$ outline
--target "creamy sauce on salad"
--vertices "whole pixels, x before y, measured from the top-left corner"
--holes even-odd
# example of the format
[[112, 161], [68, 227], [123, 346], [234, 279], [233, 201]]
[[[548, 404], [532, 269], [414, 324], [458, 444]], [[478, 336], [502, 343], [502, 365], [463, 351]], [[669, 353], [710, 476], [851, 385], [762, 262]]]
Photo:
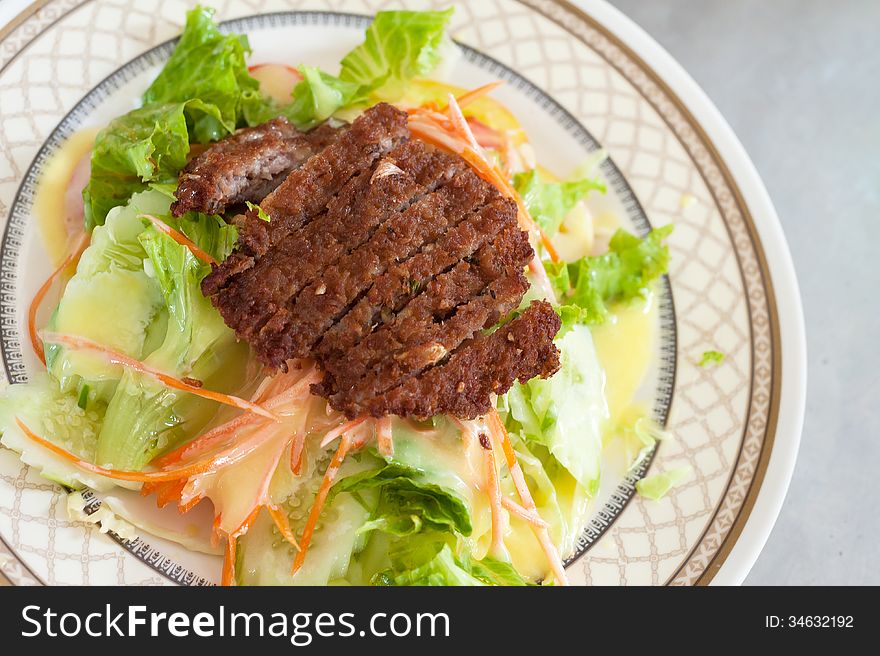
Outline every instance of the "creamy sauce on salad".
[[53, 265], [58, 266], [67, 254], [73, 237], [79, 235], [83, 229], [81, 190], [88, 182], [88, 157], [92, 149], [98, 128], [91, 128], [77, 132], [64, 142], [56, 153], [49, 159], [37, 184], [34, 199], [34, 212], [45, 248]]
[[[607, 408], [603, 421], [603, 438], [611, 439], [613, 430], [637, 405], [639, 391], [652, 359], [656, 336], [656, 305], [652, 294], [645, 301], [613, 306], [607, 323], [590, 329], [596, 354], [602, 369], [604, 401]], [[88, 179], [88, 156], [93, 146], [97, 130], [89, 129], [73, 134], [47, 163], [36, 189], [34, 211], [45, 247], [53, 264], [59, 264], [68, 251], [71, 239], [82, 227], [80, 192]], [[472, 538], [475, 556], [488, 552], [491, 520], [489, 508], [482, 497], [483, 474], [480, 450], [476, 445], [464, 446], [455, 439], [442, 444], [426, 444], [410, 453], [428, 469], [443, 473], [447, 484], [470, 502], [474, 527]], [[563, 259], [571, 261], [607, 249], [607, 239], [619, 225], [617, 217], [605, 212], [593, 214], [586, 204], [579, 204], [567, 217], [554, 241]], [[530, 578], [540, 578], [546, 575], [545, 559], [528, 523], [509, 515], [505, 545], [517, 569]], [[572, 478], [570, 487], [557, 482], [560, 494], [572, 495], [572, 521], [583, 523], [589, 514], [591, 499], [581, 492]], [[506, 108], [487, 98], [479, 108], [486, 122], [506, 124], [512, 135], [517, 135], [516, 123], [505, 116]], [[427, 84], [419, 90], [422, 95], [443, 95], [445, 85]], [[188, 526], [191, 542], [208, 544], [202, 536], [191, 536], [193, 526]], [[606, 476], [616, 477], [620, 472], [607, 470]]]

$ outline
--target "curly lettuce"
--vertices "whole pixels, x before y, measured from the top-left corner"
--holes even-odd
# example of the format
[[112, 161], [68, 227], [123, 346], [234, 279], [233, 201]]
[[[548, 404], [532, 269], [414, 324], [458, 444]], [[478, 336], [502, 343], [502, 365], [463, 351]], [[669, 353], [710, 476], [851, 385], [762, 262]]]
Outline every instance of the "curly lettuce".
[[381, 100], [392, 102], [399, 99], [412, 79], [429, 74], [439, 63], [446, 40], [445, 29], [454, 10], [450, 9], [443, 11], [384, 11], [377, 13], [366, 33], [364, 42], [342, 58], [339, 76], [334, 76], [311, 67], [300, 67], [304, 79], [294, 88], [292, 104], [283, 111], [300, 129], [307, 129], [328, 118], [342, 109]]
[[607, 187], [598, 179], [586, 178], [559, 183], [543, 181], [536, 168], [525, 172], [516, 174], [513, 179], [514, 187], [521, 197], [530, 215], [549, 237], [555, 235], [567, 214], [592, 191], [605, 192]]
[[672, 231], [672, 226], [668, 225], [651, 231], [646, 237], [640, 238], [621, 229], [616, 232], [609, 243], [609, 251], [602, 255], [585, 257], [573, 262], [544, 263], [561, 306], [558, 311], [568, 326], [578, 323], [592, 325], [604, 323], [610, 314], [608, 308], [611, 303], [625, 302], [644, 297], [652, 282], [668, 271], [669, 252], [664, 240]]
[[239, 35], [222, 35], [213, 20], [213, 10], [198, 6], [188, 13], [184, 32], [169, 61], [143, 96], [143, 106], [115, 119], [98, 134], [92, 155], [90, 180], [83, 192], [85, 220], [88, 231], [103, 224], [110, 209], [123, 204], [135, 193], [146, 189], [150, 183], [166, 184], [176, 181], [179, 170], [186, 164], [191, 142], [206, 143], [219, 139], [245, 124], [252, 125], [266, 119], [267, 102], [259, 93], [259, 83], [248, 74], [245, 56], [249, 49], [246, 37]]

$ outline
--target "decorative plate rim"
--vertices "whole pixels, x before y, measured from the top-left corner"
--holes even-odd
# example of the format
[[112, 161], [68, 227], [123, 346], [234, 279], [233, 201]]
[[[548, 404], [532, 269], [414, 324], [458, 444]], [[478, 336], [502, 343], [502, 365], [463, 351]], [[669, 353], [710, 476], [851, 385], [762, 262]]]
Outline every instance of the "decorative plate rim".
[[[575, 16], [589, 29], [594, 30], [638, 65], [647, 83], [657, 85], [675, 105], [721, 172], [745, 221], [759, 265], [768, 307], [772, 356], [772, 388], [769, 401], [769, 413], [759, 461], [750, 483], [747, 495], [720, 546], [714, 553], [695, 582], [706, 585], [715, 577], [715, 583], [740, 583], [749, 570], [769, 534], [783, 500], [794, 465], [802, 425], [805, 394], [805, 345], [802, 310], [791, 258], [774, 209], [754, 167], [730, 128], [698, 86], [661, 47], [631, 21], [603, 0], [594, 0], [587, 9], [559, 0], [516, 0], [552, 21], [571, 35], [592, 47], [573, 27], [559, 16]], [[0, 30], [0, 43], [51, 1], [37, 0]], [[609, 64], [641, 90], [604, 52], [599, 52]], [[18, 53], [2, 58], [1, 71]], [[693, 551], [683, 562], [682, 568], [693, 558]], [[9, 565], [0, 557], [0, 571]], [[37, 30], [30, 38], [35, 40], [43, 31]], [[86, 1], [69, 8], [78, 8], [91, 1]], [[781, 449], [778, 434], [785, 438]]]

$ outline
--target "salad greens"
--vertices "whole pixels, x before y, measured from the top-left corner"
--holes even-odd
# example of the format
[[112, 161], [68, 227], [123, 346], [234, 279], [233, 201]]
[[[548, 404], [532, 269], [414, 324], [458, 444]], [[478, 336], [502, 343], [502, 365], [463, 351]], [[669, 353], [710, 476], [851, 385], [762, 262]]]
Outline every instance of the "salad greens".
[[115, 119], [97, 135], [91, 161], [91, 178], [83, 193], [86, 225], [89, 230], [103, 223], [110, 209], [123, 204], [133, 193], [146, 189], [150, 182], [175, 183], [178, 171], [186, 164], [191, 142], [206, 143], [223, 137], [243, 125], [255, 125], [265, 120], [267, 102], [259, 95], [259, 83], [249, 75], [244, 55], [250, 52], [247, 38], [241, 35], [221, 35], [213, 20], [213, 10], [199, 6], [189, 12], [183, 34], [166, 66], [143, 96], [143, 106]]
[[[187, 14], [186, 27], [165, 67], [143, 95], [141, 107], [115, 119], [98, 134], [91, 160], [91, 177], [84, 191], [85, 221], [92, 238], [49, 321], [48, 331], [87, 338], [174, 377], [192, 379], [217, 392], [239, 393], [254, 388], [248, 374], [249, 354], [199, 288], [210, 267], [153, 222], [157, 220], [186, 236], [216, 261], [224, 260], [237, 242], [236, 228], [222, 217], [190, 213], [175, 219], [170, 212], [179, 172], [186, 164], [192, 144], [205, 144], [282, 114], [304, 130], [343, 112], [401, 98], [412, 80], [432, 73], [450, 42], [445, 31], [453, 12], [380, 11], [366, 32], [365, 41], [342, 58], [338, 76], [307, 65], [286, 106], [263, 97], [247, 66], [248, 38], [219, 31], [210, 9], [198, 7]], [[485, 451], [477, 439], [468, 441], [458, 422], [439, 415], [424, 421], [392, 419], [393, 454], [361, 449], [344, 459], [331, 488], [318, 492], [336, 447], [319, 445], [327, 430], [305, 430], [302, 470], [293, 473], [293, 446], [253, 460], [225, 490], [233, 495], [249, 485], [267, 491], [259, 503], [283, 514], [293, 535], [301, 536], [312, 521], [311, 546], [299, 571], [290, 573], [294, 551], [281, 527], [260, 508], [236, 540], [235, 578], [241, 584], [511, 585], [529, 585], [546, 577], [547, 569], [527, 521], [510, 514], [503, 549], [490, 547], [493, 516], [485, 486]], [[518, 383], [497, 399], [497, 407], [536, 507], [556, 547], [571, 554], [584, 524], [589, 502], [600, 486], [604, 434], [609, 412], [605, 397], [605, 375], [590, 331], [609, 318], [613, 305], [642, 298], [668, 265], [667, 226], [639, 238], [620, 229], [611, 240], [608, 253], [570, 262], [544, 263], [559, 301], [563, 327], [557, 336], [561, 367], [554, 377]], [[37, 434], [88, 462], [134, 472], [220, 421], [217, 403], [170, 387], [92, 352], [46, 343], [47, 372], [0, 395], [0, 440], [51, 479], [73, 488], [109, 489], [120, 483], [85, 471], [28, 440], [17, 418]], [[512, 181], [533, 218], [550, 237], [557, 233], [567, 213], [593, 191], [605, 192], [602, 182], [589, 178], [549, 183], [533, 170], [516, 174]], [[622, 428], [638, 461], [655, 446], [656, 432], [637, 421]], [[658, 499], [687, 474], [672, 470], [640, 481], [639, 494]], [[303, 426], [324, 426], [329, 415], [325, 402], [311, 398], [302, 411]], [[503, 464], [498, 472], [500, 493], [514, 498], [517, 490], [510, 469]], [[326, 492], [326, 506], [311, 519], [309, 509]], [[272, 221], [258, 205], [249, 204], [263, 220]], [[202, 480], [203, 489], [221, 482]], [[257, 461], [271, 463], [267, 473]]]
[[683, 466], [643, 478], [636, 482], [636, 489], [641, 497], [651, 500], [656, 501], [662, 498], [674, 487], [684, 482], [690, 476], [692, 469], [688, 466]]
[[[237, 345], [234, 335], [201, 291], [199, 284], [210, 268], [197, 259], [188, 248], [150, 226], [137, 237], [147, 255], [143, 265], [161, 291], [167, 315], [164, 341], [143, 360], [155, 369], [180, 377], [208, 380], [221, 368], [234, 367]], [[175, 445], [185, 438], [184, 423], [187, 432], [196, 431], [208, 421], [216, 409], [214, 403], [168, 387], [143, 374], [126, 369], [107, 409], [104, 423], [98, 439], [97, 462], [121, 469], [140, 469], [167, 447]], [[226, 229], [215, 219], [204, 216], [200, 232], [204, 242], [215, 244], [222, 240], [215, 234]]]
[[342, 60], [339, 75], [334, 76], [311, 67], [300, 67], [304, 79], [294, 89], [292, 106], [283, 112], [300, 128], [307, 129], [328, 118], [338, 111], [351, 106], [365, 106], [381, 100], [392, 102], [402, 97], [409, 82], [415, 78], [429, 74], [439, 63], [446, 38], [445, 30], [454, 9], [442, 11], [379, 11], [367, 31], [364, 43], [350, 51]]
[[653, 229], [645, 238], [639, 238], [620, 228], [612, 237], [607, 254], [595, 256], [588, 256], [574, 262], [544, 263], [558, 298], [562, 304], [561, 315], [566, 323], [601, 324], [608, 318], [610, 304], [617, 302], [626, 302], [643, 297], [652, 282], [667, 271], [669, 260], [669, 251], [663, 241], [672, 231], [672, 225]]
[[464, 536], [469, 536], [472, 530], [469, 510], [463, 500], [454, 492], [432, 482], [424, 472], [389, 458], [389, 462], [379, 468], [362, 472], [339, 481], [333, 488], [333, 495], [344, 492], [354, 493], [369, 489], [376, 489], [380, 491], [378, 506], [374, 510], [375, 518], [365, 524], [360, 531], [380, 530], [398, 536], [410, 535], [425, 529], [454, 531]]
[[548, 379], [535, 378], [525, 383], [516, 383], [506, 395], [507, 417], [507, 429], [523, 437], [528, 444], [540, 444], [589, 492], [594, 493], [598, 489], [602, 446], [601, 422], [607, 416], [603, 393], [604, 377], [598, 361], [589, 329], [585, 326], [575, 326], [557, 341], [561, 365], [560, 371]]
[[704, 367], [720, 364], [724, 361], [725, 357], [724, 353], [714, 350], [708, 350], [703, 353], [699, 362], [699, 366]]
[[564, 182], [544, 182], [537, 169], [525, 172], [515, 174], [513, 178], [514, 187], [521, 196], [530, 215], [549, 237], [555, 235], [567, 214], [592, 191], [605, 192], [607, 187], [597, 179], [586, 178]]

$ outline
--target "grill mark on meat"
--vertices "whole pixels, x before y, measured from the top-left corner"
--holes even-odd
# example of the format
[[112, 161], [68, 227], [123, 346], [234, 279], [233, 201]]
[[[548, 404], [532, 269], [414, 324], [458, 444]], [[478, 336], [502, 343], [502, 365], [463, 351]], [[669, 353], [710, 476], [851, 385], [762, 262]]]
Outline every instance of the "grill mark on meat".
[[248, 214], [249, 220], [239, 236], [239, 247], [248, 254], [260, 256], [286, 236], [306, 223], [324, 210], [332, 198], [347, 181], [360, 171], [371, 169], [376, 161], [409, 138], [406, 114], [388, 104], [380, 103], [359, 117], [337, 140], [290, 174], [281, 185], [263, 200], [261, 207], [272, 218], [270, 222], [260, 221], [253, 211]]
[[366, 295], [325, 334], [315, 349], [316, 354], [323, 360], [332, 361], [359, 342], [373, 330], [384, 324], [427, 287], [432, 280], [448, 271], [462, 259], [471, 257], [475, 251], [491, 240], [502, 230], [516, 227], [516, 208], [514, 202], [498, 196], [440, 237], [432, 248], [423, 250], [403, 263], [391, 265], [386, 273], [376, 279]]
[[322, 213], [347, 182], [358, 173], [369, 169], [376, 160], [407, 139], [406, 114], [389, 105], [382, 103], [370, 109], [339, 134], [337, 139], [294, 171], [270, 194], [259, 204], [271, 219], [268, 223], [260, 219], [255, 211], [250, 211], [237, 223], [239, 234], [236, 250], [202, 280], [203, 295], [213, 296], [219, 293], [233, 277], [248, 269], [275, 244]]
[[533, 301], [523, 314], [489, 335], [479, 335], [465, 343], [450, 356], [446, 362], [412, 378], [378, 396], [369, 399], [362, 403], [351, 403], [342, 410], [351, 418], [365, 412], [377, 418], [389, 413], [404, 416], [429, 417], [439, 414], [450, 414], [467, 419], [473, 419], [491, 410], [491, 394], [502, 394], [510, 388], [515, 380], [524, 382], [536, 376], [548, 377], [559, 369], [559, 352], [552, 340], [560, 326], [560, 320], [550, 305], [543, 301]]
[[266, 324], [255, 341], [255, 349], [269, 366], [280, 367], [287, 358], [306, 357], [322, 334], [346, 313], [369, 288], [373, 280], [384, 272], [393, 261], [402, 261], [416, 253], [426, 244], [432, 244], [449, 228], [461, 222], [474, 208], [485, 202], [489, 187], [467, 168], [456, 176], [450, 182], [384, 223], [371, 240], [324, 271], [320, 284], [324, 292], [316, 295], [317, 281], [305, 288], [291, 305], [277, 312]]
[[209, 147], [190, 161], [180, 174], [175, 202], [170, 206], [172, 214], [178, 217], [192, 210], [212, 215], [222, 213], [228, 206], [247, 201], [258, 202], [279, 185], [287, 175], [335, 138], [336, 130], [323, 126], [308, 134], [301, 133], [282, 116], [257, 126], [243, 129]]
[[[464, 167], [454, 158], [438, 151], [430, 150], [418, 142], [406, 142], [380, 161], [396, 167], [399, 173], [374, 179], [369, 171], [360, 172], [351, 179], [329, 205], [326, 213], [288, 236], [251, 267], [232, 279], [223, 292], [228, 300], [219, 308], [222, 316], [239, 337], [246, 340], [257, 333], [274, 314], [317, 278], [328, 267], [370, 239], [384, 222], [396, 213], [401, 212], [446, 182]], [[258, 285], [262, 292], [258, 296], [251, 292]]]
[[365, 412], [374, 415], [429, 416], [444, 412], [470, 418], [489, 410], [492, 394], [506, 391], [514, 380], [552, 374], [559, 366], [559, 355], [552, 341], [560, 322], [548, 303], [535, 302], [518, 318], [488, 335], [480, 334], [516, 307], [528, 287], [523, 268], [533, 253], [527, 234], [518, 228], [516, 205], [478, 177], [461, 158], [409, 138], [405, 114], [388, 105], [377, 105], [337, 135], [334, 141], [293, 172], [260, 203], [272, 221], [261, 222], [253, 211], [232, 219], [240, 229], [236, 251], [203, 280], [202, 288], [238, 336], [247, 340], [260, 360], [271, 367], [284, 369], [291, 358], [314, 357], [324, 370], [324, 380], [311, 388], [351, 418]]
[[417, 375], [443, 358], [481, 328], [492, 325], [517, 306], [529, 284], [521, 271], [533, 254], [527, 235], [515, 225], [499, 235], [493, 243], [483, 246], [474, 257], [474, 262], [462, 261], [450, 271], [435, 278], [422, 294], [409, 303], [392, 321], [373, 333], [349, 352], [337, 358], [324, 360], [326, 375], [319, 389], [323, 395], [333, 394], [331, 405], [344, 407], [350, 398], [363, 400], [377, 394], [411, 376]]

